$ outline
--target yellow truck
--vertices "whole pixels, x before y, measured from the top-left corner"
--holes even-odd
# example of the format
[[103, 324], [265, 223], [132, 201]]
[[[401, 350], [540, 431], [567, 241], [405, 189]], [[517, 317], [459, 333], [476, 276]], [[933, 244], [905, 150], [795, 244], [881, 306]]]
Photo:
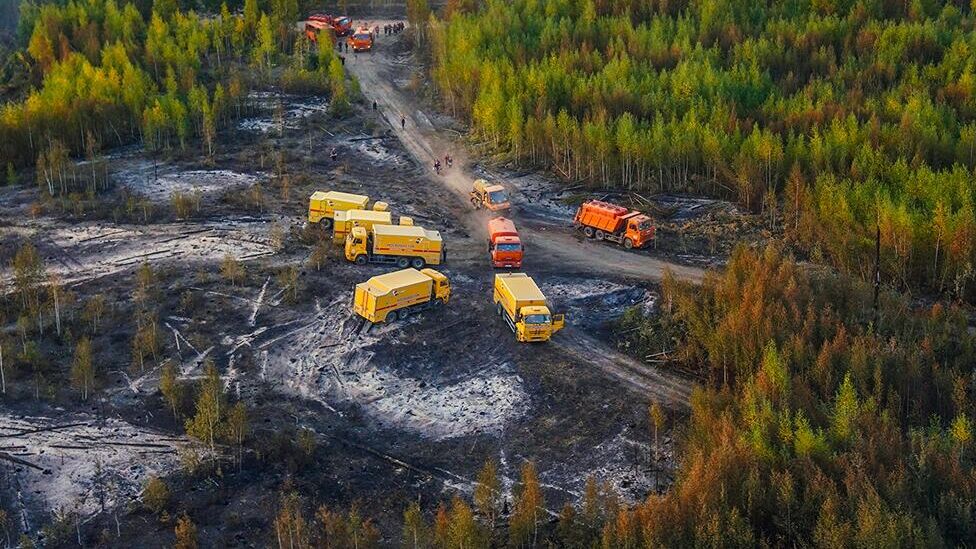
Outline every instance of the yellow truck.
[[426, 265], [440, 265], [446, 258], [446, 251], [439, 232], [427, 230], [419, 226], [407, 225], [374, 225], [368, 230], [363, 227], [356, 227], [347, 235], [345, 245], [345, 257], [359, 265], [370, 263], [379, 263], [396, 264], [399, 268], [413, 267], [418, 270]]
[[476, 179], [473, 184], [473, 188], [470, 194], [470, 200], [475, 209], [485, 208], [493, 212], [503, 211], [510, 208], [510, 204], [508, 194], [506, 190], [503, 186], [496, 184], [492, 184], [484, 179]]
[[350, 231], [356, 227], [363, 227], [368, 230], [374, 225], [391, 225], [393, 222], [392, 212], [386, 211], [364, 210], [356, 209], [355, 210], [339, 211], [335, 212], [333, 228], [333, 238], [336, 243], [342, 243]]
[[451, 290], [447, 277], [439, 272], [429, 268], [421, 270], [408, 268], [402, 270], [376, 276], [363, 283], [357, 284], [355, 288], [353, 307], [354, 312], [372, 323], [377, 323], [407, 318], [411, 314], [448, 302]]
[[[339, 211], [356, 210], [365, 210], [369, 201], [367, 196], [335, 191], [316, 191], [309, 198], [308, 219], [309, 223], [319, 225], [324, 231], [332, 228], [335, 213]], [[372, 209], [378, 211], [388, 211], [388, 203], [377, 201]]]
[[545, 297], [532, 278], [523, 273], [505, 273], [495, 275], [493, 298], [498, 315], [503, 317], [520, 342], [548, 341], [553, 334], [565, 326], [565, 314], [552, 314]]

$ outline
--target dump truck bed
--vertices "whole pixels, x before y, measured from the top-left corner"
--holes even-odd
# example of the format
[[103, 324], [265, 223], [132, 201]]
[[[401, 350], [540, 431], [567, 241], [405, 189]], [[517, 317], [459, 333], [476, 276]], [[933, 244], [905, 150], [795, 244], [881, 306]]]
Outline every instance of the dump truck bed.
[[621, 229], [624, 222], [630, 212], [627, 208], [620, 206], [596, 200], [590, 200], [581, 205], [576, 217], [576, 222], [580, 224], [611, 233], [616, 232]]

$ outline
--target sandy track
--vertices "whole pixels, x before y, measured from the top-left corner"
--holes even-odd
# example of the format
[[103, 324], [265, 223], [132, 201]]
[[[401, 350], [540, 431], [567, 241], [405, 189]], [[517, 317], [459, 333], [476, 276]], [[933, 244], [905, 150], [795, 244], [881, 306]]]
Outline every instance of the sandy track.
[[[348, 55], [346, 66], [360, 81], [362, 90], [368, 101], [376, 101], [391, 129], [417, 161], [429, 171], [431, 179], [452, 192], [468, 210], [468, 194], [475, 178], [469, 170], [467, 157], [454, 141], [439, 135], [428, 118], [405, 93], [395, 88], [389, 79], [382, 74], [396, 62], [384, 49], [384, 44], [399, 38], [380, 36], [374, 53]], [[659, 281], [667, 268], [682, 280], [699, 281], [705, 276], [702, 269], [676, 264], [611, 246], [592, 242], [583, 242], [554, 225], [552, 230], [522, 225], [521, 233], [527, 244], [532, 246], [534, 256], [544, 251], [547, 260], [555, 265], [562, 265], [572, 272], [588, 271], [598, 275], [610, 273], [635, 278]], [[455, 151], [455, 167], [438, 177], [433, 171], [433, 162], [446, 151]], [[468, 230], [474, 235], [484, 235], [486, 225], [482, 216], [466, 215], [462, 217]], [[385, 21], [371, 21], [373, 25], [384, 25]], [[404, 117], [406, 124], [401, 129], [400, 116]]]
[[[457, 197], [461, 217], [467, 230], [480, 241], [485, 237], [486, 215], [471, 209], [468, 194], [475, 178], [469, 168], [470, 164], [463, 150], [452, 140], [439, 134], [429, 119], [406, 93], [396, 88], [388, 74], [393, 73], [393, 64], [402, 64], [385, 51], [384, 45], [400, 38], [380, 35], [376, 49], [368, 54], [355, 54], [347, 56], [346, 68], [359, 80], [367, 102], [375, 101], [393, 134], [397, 136], [416, 161], [430, 171], [430, 180], [442, 186]], [[613, 275], [658, 282], [669, 269], [680, 279], [698, 282], [705, 276], [702, 269], [674, 264], [644, 255], [593, 242], [582, 242], [559, 225], [540, 226], [521, 223], [521, 232], [533, 261], [564, 268], [564, 272], [589, 273], [598, 276]], [[686, 408], [692, 385], [689, 380], [673, 373], [655, 368], [614, 350], [578, 330], [570, 329], [552, 341], [571, 355], [595, 366], [622, 382], [623, 386], [676, 408]], [[433, 163], [444, 151], [453, 151], [455, 166], [440, 176], [433, 172]], [[384, 25], [387, 21], [371, 21], [371, 25]]]

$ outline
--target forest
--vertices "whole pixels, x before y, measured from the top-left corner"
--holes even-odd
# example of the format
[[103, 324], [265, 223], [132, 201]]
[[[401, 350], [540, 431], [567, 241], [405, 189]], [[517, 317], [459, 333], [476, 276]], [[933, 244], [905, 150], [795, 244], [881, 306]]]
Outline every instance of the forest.
[[145, 15], [132, 1], [119, 4], [114, 0], [71, 0], [61, 3], [22, 2], [17, 32], [31, 61], [31, 87], [20, 101], [8, 102], [0, 111], [0, 159], [9, 171], [37, 161], [39, 174], [49, 171], [51, 158], [63, 159], [69, 156], [94, 158], [100, 149], [141, 142], [149, 152], [184, 150], [190, 138], [198, 138], [212, 157], [218, 130], [240, 115], [249, 87], [271, 77], [271, 70], [285, 62], [279, 78], [283, 87], [330, 92], [337, 97], [335, 107], [340, 109], [347, 99], [346, 81], [338, 58], [330, 47], [313, 56], [307, 39], [292, 32], [298, 17], [298, 0], [274, 0], [264, 12], [255, 0], [246, 0], [239, 15], [232, 14], [226, 2], [219, 6], [214, 18], [183, 10], [176, 0], [155, 0]]
[[976, 167], [976, 39], [974, 14], [968, 2], [840, 0], [778, 0], [760, 4], [743, 0], [659, 0], [643, 2], [597, 0], [490, 0], [479, 10], [464, 2], [450, 2], [443, 18], [432, 17], [428, 24], [433, 79], [446, 109], [472, 124], [478, 141], [522, 166], [548, 168], [567, 181], [643, 193], [682, 191], [734, 199], [747, 208], [769, 214], [796, 252], [867, 280], [873, 275], [876, 233], [880, 230], [883, 277], [895, 287], [941, 292], [963, 299], [973, 298], [973, 262], [976, 256], [973, 172]]
[[963, 309], [939, 304], [916, 310], [903, 295], [882, 292], [874, 310], [872, 289], [843, 275], [811, 273], [773, 247], [762, 251], [738, 249], [724, 273], [709, 276], [701, 288], [670, 279], [664, 282], [662, 316], [648, 323], [634, 310], [621, 320], [622, 327], [635, 327], [630, 343], [638, 348], [656, 348], [663, 333], [676, 340], [680, 361], [709, 381], [692, 397], [692, 414], [685, 433], [681, 471], [673, 490], [662, 496], [653, 496], [617, 523], [615, 535], [655, 546], [725, 545], [730, 546], [820, 546], [824, 547], [965, 546], [976, 542], [974, 509], [973, 384], [972, 366], [976, 345]]

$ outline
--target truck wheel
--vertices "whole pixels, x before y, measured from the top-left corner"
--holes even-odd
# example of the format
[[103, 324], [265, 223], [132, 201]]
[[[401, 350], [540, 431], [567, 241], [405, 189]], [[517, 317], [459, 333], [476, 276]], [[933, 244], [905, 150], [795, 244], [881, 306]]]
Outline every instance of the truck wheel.
[[333, 219], [329, 218], [322, 218], [319, 222], [320, 227], [325, 231], [327, 231], [332, 228], [333, 223]]
[[584, 227], [583, 231], [584, 235], [588, 238], [593, 238], [594, 236], [594, 229], [591, 227]]
[[496, 304], [496, 312], [498, 316], [502, 316], [502, 306], [500, 302], [499, 302], [497, 303]]
[[403, 309], [399, 310], [398, 315], [399, 319], [402, 320], [406, 320], [410, 314], [408, 307]]
[[354, 261], [356, 265], [363, 266], [367, 264], [368, 263], [368, 259], [366, 255], [357, 255]]
[[480, 204], [477, 198], [471, 198], [471, 202], [473, 207], [476, 209], [480, 209]]
[[605, 237], [605, 233], [601, 230], [596, 230], [595, 235], [596, 240], [602, 241]]
[[422, 258], [417, 257], [412, 260], [411, 261], [411, 266], [416, 269], [422, 269], [425, 265], [425, 260]]
[[627, 238], [626, 237], [623, 243], [623, 244], [626, 249], [632, 249], [633, 247], [633, 243], [631, 239]]
[[405, 257], [401, 257], [397, 259], [397, 266], [402, 269], [402, 268], [406, 268], [410, 265], [410, 260]]
[[388, 323], [396, 322], [397, 318], [398, 320], [398, 315], [397, 311], [391, 311], [391, 312], [387, 314], [385, 321]]

